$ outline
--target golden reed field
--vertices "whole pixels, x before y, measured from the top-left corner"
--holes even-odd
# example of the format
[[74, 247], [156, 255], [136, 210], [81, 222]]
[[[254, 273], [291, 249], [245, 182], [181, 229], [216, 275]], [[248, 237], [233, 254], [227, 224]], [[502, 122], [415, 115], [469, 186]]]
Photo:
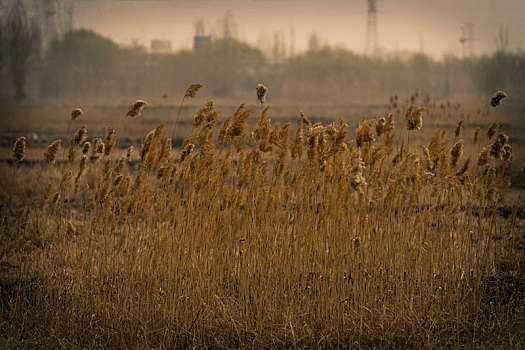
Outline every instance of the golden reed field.
[[[468, 119], [463, 106], [420, 98], [417, 93], [404, 102], [395, 95], [381, 115], [362, 118], [354, 129], [343, 119], [322, 123], [298, 111], [295, 123], [274, 122], [265, 99], [267, 87], [257, 84], [258, 107], [239, 106], [233, 113], [221, 113], [211, 100], [195, 112], [191, 123], [182, 128], [183, 103], [195, 97], [203, 86], [195, 83], [186, 90], [180, 110], [157, 125], [147, 125], [149, 132], [139, 136], [140, 142], [129, 136], [153, 106], [139, 99], [121, 114], [120, 122], [105, 126], [105, 134], [92, 133], [88, 116], [79, 107], [59, 126], [46, 125], [60, 135], [46, 148], [31, 150], [23, 136], [16, 140], [8, 161], [1, 162], [0, 337], [4, 348], [434, 348], [486, 348], [513, 349], [525, 347], [525, 244], [522, 153], [512, 136], [512, 123], [495, 120], [506, 101], [502, 91], [472, 109], [477, 111]], [[180, 146], [172, 148], [172, 140], [181, 137], [181, 128], [185, 133]], [[100, 130], [100, 124], [92, 123], [93, 130]]]

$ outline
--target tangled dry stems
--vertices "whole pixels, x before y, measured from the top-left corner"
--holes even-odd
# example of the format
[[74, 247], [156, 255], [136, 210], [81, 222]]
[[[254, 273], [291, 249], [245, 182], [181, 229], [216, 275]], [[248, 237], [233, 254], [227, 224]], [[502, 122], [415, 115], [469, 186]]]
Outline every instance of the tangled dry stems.
[[[39, 326], [72, 343], [72, 333], [84, 342], [96, 334], [105, 345], [128, 346], [142, 342], [151, 345], [241, 347], [253, 344], [259, 347], [342, 346], [350, 344], [365, 346], [439, 346], [484, 343], [484, 327], [495, 320], [486, 310], [494, 306], [487, 291], [487, 278], [503, 272], [519, 276], [523, 271], [523, 252], [494, 242], [491, 238], [505, 231], [507, 243], [517, 239], [516, 214], [509, 220], [498, 215], [496, 209], [504, 200], [510, 185], [505, 173], [513, 157], [507, 136], [491, 126], [487, 141], [479, 154], [463, 155], [469, 141], [462, 139], [452, 144], [445, 130], [436, 131], [427, 145], [419, 150], [394, 143], [395, 119], [393, 112], [376, 120], [363, 117], [353, 139], [349, 139], [349, 127], [342, 118], [331, 124], [312, 123], [302, 112], [300, 125], [291, 137], [290, 124], [270, 123], [268, 106], [262, 111], [255, 128], [248, 130], [248, 119], [253, 112], [242, 104], [232, 117], [220, 122], [221, 114], [210, 101], [194, 116], [194, 132], [184, 140], [180, 154], [173, 151], [163, 122], [145, 136], [140, 149], [139, 169], [130, 168], [133, 147], [122, 157], [112, 157], [117, 131], [111, 126], [104, 141], [95, 138], [89, 158], [90, 143], [85, 143], [77, 166], [75, 157], [86, 132], [84, 125], [71, 137], [68, 165], [57, 184], [48, 184], [36, 210], [29, 209], [27, 227], [39, 232], [46, 243], [32, 261], [25, 262], [24, 277], [36, 276], [38, 283], [29, 298], [12, 301], [6, 317], [16, 324], [16, 313], [25, 308], [41, 317]], [[410, 107], [405, 116], [406, 127], [416, 133], [422, 126], [422, 108]], [[511, 326], [520, 299], [498, 307], [508, 311], [495, 316], [500, 324]], [[61, 142], [55, 141], [46, 152], [46, 162], [52, 164]], [[130, 107], [132, 114], [139, 115], [142, 106]], [[461, 135], [462, 120], [455, 129], [455, 138]]]

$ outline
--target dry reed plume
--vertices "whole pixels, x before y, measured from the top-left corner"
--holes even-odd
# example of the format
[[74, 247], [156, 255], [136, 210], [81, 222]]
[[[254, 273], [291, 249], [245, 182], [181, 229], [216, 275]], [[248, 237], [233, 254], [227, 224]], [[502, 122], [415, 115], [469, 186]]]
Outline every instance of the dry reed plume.
[[257, 100], [261, 103], [265, 103], [266, 96], [268, 89], [265, 85], [261, 84], [257, 84], [256, 87]]
[[195, 98], [198, 91], [199, 90], [204, 87], [204, 85], [200, 83], [194, 83], [189, 86], [186, 91], [181, 102], [174, 126], [171, 136], [172, 138], [176, 136], [175, 135], [178, 123], [182, 110], [183, 105], [186, 99], [189, 98]]
[[56, 156], [60, 150], [61, 146], [62, 140], [54, 140], [48, 147], [44, 154], [44, 158], [45, 162], [49, 164], [53, 164], [55, 162]]
[[199, 89], [203, 88], [204, 86], [205, 85], [198, 83], [194, 83], [196, 84], [191, 84], [188, 88], [185, 93], [184, 98], [194, 98]]
[[15, 162], [19, 162], [23, 160], [25, 156], [26, 144], [26, 137], [19, 137], [15, 142], [12, 151], [12, 155], [13, 159]]
[[76, 155], [79, 147], [81, 143], [84, 139], [87, 132], [87, 127], [84, 125], [78, 129], [72, 137], [69, 144], [69, 148], [68, 159], [69, 163], [71, 163], [76, 159]]
[[146, 101], [142, 100], [136, 100], [129, 108], [127, 114], [125, 115], [133, 118], [134, 117], [140, 116], [144, 107], [148, 105], [148, 104]]
[[506, 93], [502, 91], [497, 91], [492, 97], [490, 102], [490, 106], [495, 107], [499, 105], [500, 105], [502, 99], [506, 97], [507, 97], [507, 95]]
[[82, 109], [78, 108], [75, 108], [71, 113], [71, 120], [75, 120], [82, 116], [83, 114], [83, 113]]

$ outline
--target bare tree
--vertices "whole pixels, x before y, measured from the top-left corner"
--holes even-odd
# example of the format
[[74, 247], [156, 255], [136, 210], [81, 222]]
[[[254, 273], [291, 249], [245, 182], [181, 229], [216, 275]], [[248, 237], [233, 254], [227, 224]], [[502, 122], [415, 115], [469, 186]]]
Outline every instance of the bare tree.
[[6, 27], [2, 17], [0, 17], [0, 98], [3, 98], [6, 93], [6, 88], [8, 84], [6, 84], [5, 73], [7, 62], [7, 57], [8, 53], [6, 45]]
[[9, 12], [8, 17], [5, 23], [0, 23], [1, 47], [0, 60], [4, 62], [11, 80], [14, 90], [16, 99], [25, 99], [25, 85], [31, 59], [38, 59], [41, 41], [40, 28], [32, 21], [28, 23], [26, 12], [21, 1], [17, 1], [13, 6]]
[[504, 31], [502, 25], [500, 25], [499, 31], [499, 35], [495, 40], [498, 53], [499, 52], [504, 52], [507, 50], [508, 46], [508, 28], [504, 28], [506, 29]]

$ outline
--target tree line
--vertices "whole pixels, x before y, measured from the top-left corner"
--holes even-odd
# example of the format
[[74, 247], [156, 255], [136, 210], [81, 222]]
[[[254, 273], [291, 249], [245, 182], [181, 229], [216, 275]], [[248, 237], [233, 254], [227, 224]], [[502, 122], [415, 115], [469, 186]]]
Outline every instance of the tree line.
[[332, 102], [354, 100], [383, 101], [391, 94], [419, 90], [438, 98], [444, 98], [461, 93], [482, 93], [504, 89], [516, 96], [523, 96], [525, 91], [525, 56], [523, 52], [510, 53], [500, 49], [491, 55], [462, 59], [450, 55], [438, 60], [420, 53], [414, 53], [403, 56], [375, 57], [361, 55], [341, 48], [321, 47], [308, 51], [277, 64], [272, 62], [257, 48], [231, 38], [218, 39], [200, 51], [185, 50], [169, 54], [154, 55], [137, 48], [124, 47], [90, 30], [75, 30], [52, 42], [45, 52], [40, 52], [41, 38], [39, 27], [28, 19], [22, 7], [15, 6], [5, 21], [0, 21], [0, 63], [1, 83], [0, 98], [23, 100], [31, 86], [32, 99], [61, 99], [74, 98], [106, 100], [134, 98], [140, 96], [152, 99], [178, 94], [194, 81], [204, 82], [209, 97], [242, 98], [242, 94], [251, 94], [255, 82], [263, 82], [272, 87], [273, 95], [300, 101], [324, 100]]

